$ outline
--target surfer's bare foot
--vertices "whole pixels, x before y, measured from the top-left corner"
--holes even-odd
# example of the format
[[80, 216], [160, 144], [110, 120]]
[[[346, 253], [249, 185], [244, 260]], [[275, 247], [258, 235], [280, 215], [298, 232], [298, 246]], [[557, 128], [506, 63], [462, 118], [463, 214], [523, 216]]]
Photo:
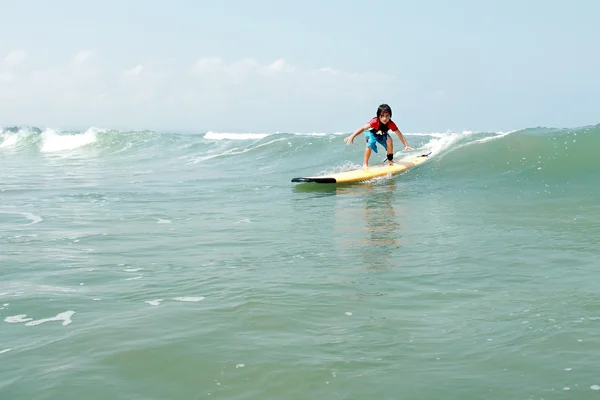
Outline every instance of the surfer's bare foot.
[[362, 169], [368, 169], [368, 165], [367, 164], [363, 164]]
[[388, 166], [390, 166], [394, 165], [394, 162], [390, 160], [388, 160]]

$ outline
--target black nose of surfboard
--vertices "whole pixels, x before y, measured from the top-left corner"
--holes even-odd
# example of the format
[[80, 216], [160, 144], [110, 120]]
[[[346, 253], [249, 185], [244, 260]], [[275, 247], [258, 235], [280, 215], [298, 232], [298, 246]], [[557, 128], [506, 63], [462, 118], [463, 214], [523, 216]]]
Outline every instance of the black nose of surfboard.
[[317, 177], [296, 177], [291, 180], [291, 182], [298, 182], [319, 183], [335, 183], [337, 182], [335, 178], [327, 177], [321, 177], [323, 178]]

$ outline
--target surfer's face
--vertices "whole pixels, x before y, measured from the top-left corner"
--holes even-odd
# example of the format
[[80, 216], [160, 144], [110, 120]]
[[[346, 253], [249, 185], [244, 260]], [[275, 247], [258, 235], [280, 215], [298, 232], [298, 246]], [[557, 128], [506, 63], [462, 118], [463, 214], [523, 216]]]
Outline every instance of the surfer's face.
[[387, 124], [388, 121], [389, 123], [390, 118], [390, 114], [388, 113], [384, 113], [380, 115], [379, 119], [382, 124]]

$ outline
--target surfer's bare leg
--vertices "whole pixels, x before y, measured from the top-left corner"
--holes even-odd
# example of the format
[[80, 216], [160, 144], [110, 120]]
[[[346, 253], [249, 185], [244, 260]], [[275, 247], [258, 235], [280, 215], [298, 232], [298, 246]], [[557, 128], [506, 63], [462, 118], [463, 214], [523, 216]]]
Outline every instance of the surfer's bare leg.
[[364, 157], [363, 166], [364, 169], [368, 168], [368, 163], [372, 150], [371, 148], [367, 146], [365, 149]]
[[[387, 150], [387, 154], [393, 154], [393, 142], [391, 136], [387, 136], [389, 137], [386, 140]], [[394, 164], [393, 161], [388, 158], [388, 165], [392, 165]]]

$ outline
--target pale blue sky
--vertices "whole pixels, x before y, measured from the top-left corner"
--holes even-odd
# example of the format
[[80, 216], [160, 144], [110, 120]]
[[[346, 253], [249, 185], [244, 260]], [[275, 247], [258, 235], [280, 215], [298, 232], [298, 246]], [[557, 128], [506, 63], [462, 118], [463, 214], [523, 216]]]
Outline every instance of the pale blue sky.
[[21, 124], [58, 127], [88, 127], [198, 131], [257, 132], [285, 131], [316, 132], [349, 132], [366, 123], [382, 101], [392, 105], [394, 118], [404, 132], [442, 132], [448, 130], [507, 130], [538, 126], [569, 127], [600, 123], [600, 0], [568, 0], [342, 1], [176, 1], [6, 1], [0, 0], [0, 125]]

